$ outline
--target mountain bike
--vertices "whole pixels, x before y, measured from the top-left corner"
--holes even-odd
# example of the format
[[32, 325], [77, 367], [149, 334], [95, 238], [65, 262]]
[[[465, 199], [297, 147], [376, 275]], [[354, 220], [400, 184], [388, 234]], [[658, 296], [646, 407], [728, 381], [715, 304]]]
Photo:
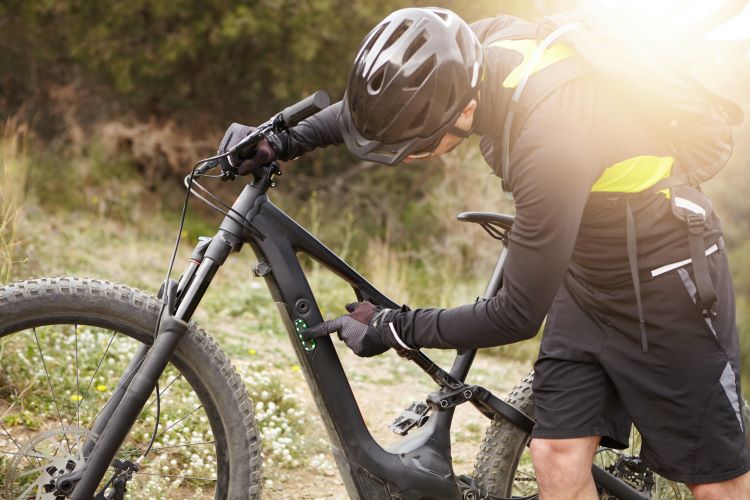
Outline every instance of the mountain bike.
[[[459, 351], [450, 369], [443, 369], [420, 350], [407, 351], [405, 360], [414, 363], [437, 384], [436, 390], [404, 410], [389, 427], [402, 438], [384, 448], [375, 441], [366, 426], [331, 339], [304, 341], [299, 333], [323, 320], [298, 255], [307, 255], [348, 283], [357, 299], [392, 308], [399, 307], [272, 202], [268, 196], [283, 171], [275, 162], [258, 169], [231, 206], [223, 206], [194, 180], [214, 168], [216, 157], [196, 165], [186, 181], [188, 196], [191, 191], [226, 215], [215, 236], [199, 241], [179, 281], [166, 279], [157, 298], [121, 284], [95, 279], [67, 277], [33, 279], [0, 287], [0, 449], [2, 498], [38, 499], [211, 498], [247, 499], [261, 497], [261, 448], [254, 410], [241, 379], [217, 344], [190, 320], [216, 273], [229, 256], [249, 244], [258, 259], [252, 272], [266, 282], [328, 434], [334, 458], [348, 495], [354, 499], [424, 499], [465, 500], [539, 497], [526, 452], [533, 423], [532, 374], [502, 399], [483, 387], [466, 382], [476, 351]], [[662, 497], [661, 481], [635, 455], [603, 450], [592, 470], [602, 498], [637, 500]], [[469, 403], [490, 420], [472, 476], [456, 476], [452, 467], [450, 432], [456, 406]], [[502, 243], [500, 255], [483, 297], [488, 300], [501, 288], [508, 233], [512, 230], [513, 216], [469, 211], [459, 215], [459, 220], [477, 224]], [[237, 148], [253, 147], [265, 135], [286, 129], [328, 105], [327, 96], [317, 93], [280, 113], [254, 131]], [[220, 175], [231, 180], [237, 173], [225, 168]]]

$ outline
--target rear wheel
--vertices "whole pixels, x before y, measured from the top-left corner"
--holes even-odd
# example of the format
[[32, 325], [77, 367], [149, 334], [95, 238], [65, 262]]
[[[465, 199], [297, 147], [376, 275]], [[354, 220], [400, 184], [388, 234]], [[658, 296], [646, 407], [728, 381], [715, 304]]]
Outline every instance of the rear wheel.
[[[505, 419], [499, 418], [493, 420], [487, 430], [475, 464], [474, 477], [482, 493], [504, 498], [517, 497], [537, 498], [538, 489], [528, 448], [530, 436]], [[601, 447], [594, 460], [597, 465], [610, 471], [642, 492], [650, 492], [650, 498], [655, 500], [672, 499], [679, 500], [693, 498], [686, 486], [666, 479], [648, 470], [638, 458], [641, 443], [639, 434], [632, 430], [629, 449], [619, 451]], [[523, 379], [506, 397], [506, 401], [529, 416], [534, 417], [534, 401], [532, 388], [533, 372]], [[743, 420], [746, 430], [750, 424], [750, 408], [747, 402], [743, 400]], [[616, 498], [600, 491], [600, 499], [604, 500]], [[745, 432], [746, 442], [750, 448], [750, 432]]]
[[[54, 278], [24, 281], [0, 287], [0, 496], [4, 498], [28, 498], [55, 499], [50, 486], [58, 475], [77, 469], [85, 462], [84, 446], [97, 438], [90, 428], [109, 399], [126, 367], [142, 344], [151, 344], [159, 306], [158, 300], [137, 290], [107, 281], [77, 278]], [[138, 462], [138, 471], [129, 478], [111, 466], [99, 488], [110, 491], [125, 480], [126, 498], [260, 498], [261, 462], [259, 434], [244, 385], [224, 354], [207, 334], [191, 324], [160, 380], [160, 425], [151, 451]], [[147, 448], [156, 422], [155, 396], [151, 397], [116, 456], [121, 461], [137, 462]]]

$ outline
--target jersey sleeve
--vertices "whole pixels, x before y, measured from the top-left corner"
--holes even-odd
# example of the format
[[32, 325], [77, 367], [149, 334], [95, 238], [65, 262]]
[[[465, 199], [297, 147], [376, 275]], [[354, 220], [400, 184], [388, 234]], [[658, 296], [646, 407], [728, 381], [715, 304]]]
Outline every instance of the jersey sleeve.
[[509, 249], [503, 273], [503, 286], [495, 296], [487, 300], [448, 309], [421, 309], [397, 313], [394, 325], [405, 344], [414, 347], [465, 348], [487, 347], [508, 344], [533, 337], [539, 329], [567, 270], [590, 189], [598, 174], [597, 156], [590, 139], [580, 130], [576, 130], [574, 121], [563, 113], [559, 122], [550, 119], [550, 113], [535, 114], [528, 121], [516, 144], [513, 152], [511, 184], [516, 202], [516, 217], [509, 239]]
[[280, 159], [286, 161], [302, 155], [314, 149], [343, 143], [343, 137], [338, 124], [338, 117], [343, 101], [338, 101], [310, 117], [304, 120], [284, 134], [278, 134], [274, 140], [280, 141], [276, 144]]

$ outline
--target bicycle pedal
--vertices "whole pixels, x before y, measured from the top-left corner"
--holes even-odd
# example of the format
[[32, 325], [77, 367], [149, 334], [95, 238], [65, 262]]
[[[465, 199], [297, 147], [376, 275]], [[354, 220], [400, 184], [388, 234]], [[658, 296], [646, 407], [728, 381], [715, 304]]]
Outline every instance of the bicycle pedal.
[[399, 435], [406, 436], [411, 429], [420, 427], [426, 423], [428, 419], [428, 414], [431, 408], [424, 402], [413, 402], [410, 406], [401, 413], [389, 426], [389, 430]]

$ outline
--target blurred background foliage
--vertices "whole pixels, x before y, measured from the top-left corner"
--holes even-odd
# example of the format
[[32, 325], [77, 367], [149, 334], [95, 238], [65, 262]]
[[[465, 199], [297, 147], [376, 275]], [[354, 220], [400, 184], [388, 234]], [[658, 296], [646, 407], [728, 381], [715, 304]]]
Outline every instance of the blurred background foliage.
[[[3, 176], [4, 217], [13, 220], [14, 241], [6, 248], [2, 277], [25, 277], [42, 269], [30, 250], [40, 238], [53, 242], [58, 229], [39, 235], [37, 221], [69, 216], [119, 222], [139, 228], [141, 238], [163, 238], [166, 265], [171, 233], [161, 234], [157, 220], [175, 224], [182, 193], [181, 179], [193, 162], [212, 153], [230, 122], [258, 123], [315, 90], [326, 89], [335, 100], [342, 96], [350, 65], [362, 37], [386, 14], [402, 6], [438, 4], [455, 10], [469, 21], [508, 12], [529, 19], [577, 5], [575, 0], [380, 1], [324, 0], [203, 0], [90, 2], [81, 0], [4, 0], [0, 5], [0, 119], [5, 123]], [[480, 295], [499, 248], [477, 228], [457, 224], [455, 214], [466, 210], [513, 211], [496, 178], [478, 155], [477, 148], [466, 145], [444, 158], [390, 169], [356, 161], [342, 147], [314, 153], [289, 164], [273, 199], [397, 299], [417, 305], [453, 306]], [[707, 186], [722, 214], [735, 272], [741, 328], [745, 337], [745, 374], [750, 370], [750, 321], [745, 313], [750, 296], [750, 196], [748, 125], [736, 130], [737, 146], [732, 164]], [[702, 74], [712, 87], [750, 109], [748, 47], [745, 42], [718, 44], [711, 57], [701, 61]], [[214, 231], [219, 216], [195, 204], [184, 234], [189, 241]], [[503, 353], [530, 359], [535, 353], [535, 345], [504, 348]], [[211, 185], [227, 199], [242, 186]]]

